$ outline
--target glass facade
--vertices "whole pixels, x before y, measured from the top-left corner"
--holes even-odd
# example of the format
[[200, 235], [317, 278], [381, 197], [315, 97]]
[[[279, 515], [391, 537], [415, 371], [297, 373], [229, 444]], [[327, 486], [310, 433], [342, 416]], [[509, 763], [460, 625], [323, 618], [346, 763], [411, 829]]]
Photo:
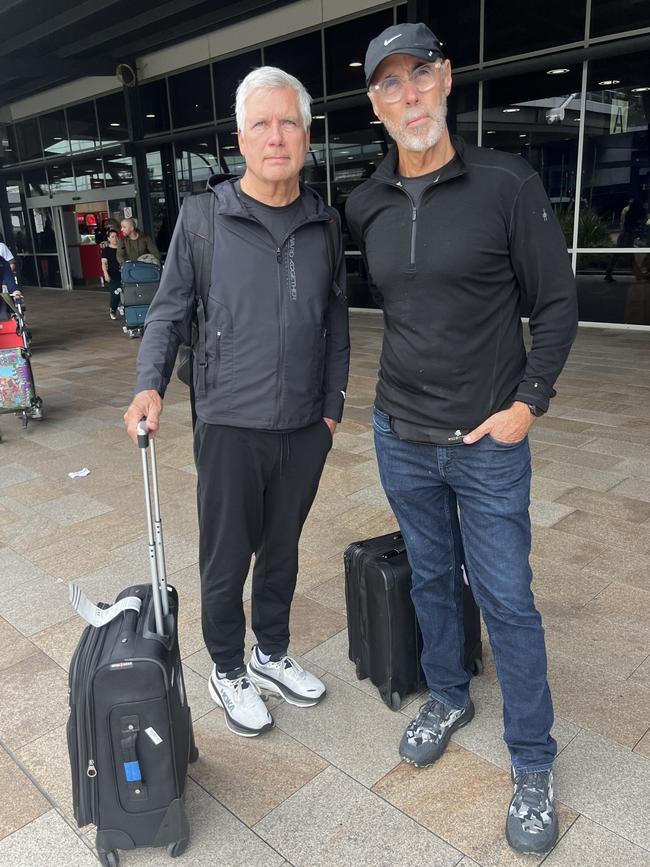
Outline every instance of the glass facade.
[[[100, 191], [120, 211], [119, 187], [134, 183], [148, 193], [143, 215], [161, 250], [166, 250], [181, 203], [186, 196], [202, 191], [211, 174], [225, 172], [240, 175], [246, 170], [237, 141], [234, 108], [236, 86], [250, 70], [263, 64], [280, 66], [302, 80], [314, 99], [310, 149], [303, 175], [343, 216], [351, 306], [372, 306], [362, 259], [347, 237], [344, 215], [345, 202], [351, 191], [371, 175], [391, 141], [373, 114], [366, 96], [362, 65], [368, 41], [390, 24], [407, 21], [409, 14], [425, 21], [440, 38], [456, 72], [448, 106], [448, 127], [468, 142], [521, 155], [540, 174], [564, 234], [577, 276], [581, 320], [650, 325], [650, 60], [650, 3], [637, 0], [581, 0], [522, 5], [514, 0], [458, 0], [452, 5], [425, 0], [409, 3], [385, 2], [304, 32], [284, 36], [141, 84], [133, 104], [141, 114], [131, 125], [122, 91], [0, 126], [0, 179], [6, 186], [10, 235], [26, 276], [57, 279], [51, 250], [42, 249], [49, 222], [28, 201], [37, 196]], [[135, 148], [145, 153], [146, 185], [135, 176]], [[131, 142], [132, 128], [142, 130], [142, 140]], [[637, 41], [647, 37], [646, 51]]]

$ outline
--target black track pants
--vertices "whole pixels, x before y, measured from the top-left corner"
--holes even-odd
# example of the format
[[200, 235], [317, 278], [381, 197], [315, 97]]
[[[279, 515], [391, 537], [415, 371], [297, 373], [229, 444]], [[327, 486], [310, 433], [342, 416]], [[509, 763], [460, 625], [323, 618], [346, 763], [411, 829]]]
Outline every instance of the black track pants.
[[206, 645], [219, 671], [226, 672], [240, 667], [244, 663], [245, 618], [242, 599], [243, 588], [253, 553], [256, 561], [252, 578], [252, 628], [262, 651], [267, 654], [285, 653], [289, 642], [289, 616], [298, 570], [298, 544], [302, 527], [315, 497], [326, 456], [332, 445], [332, 436], [324, 420], [290, 433], [278, 433], [206, 424], [198, 419], [196, 424], [194, 446], [198, 478], [199, 549], [202, 595], [202, 625]]

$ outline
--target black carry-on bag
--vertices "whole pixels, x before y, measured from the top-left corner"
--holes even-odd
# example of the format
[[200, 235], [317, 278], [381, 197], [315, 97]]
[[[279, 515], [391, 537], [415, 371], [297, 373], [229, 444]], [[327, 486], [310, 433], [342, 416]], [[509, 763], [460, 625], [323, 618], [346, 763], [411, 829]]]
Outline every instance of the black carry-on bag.
[[154, 441], [150, 439], [144, 422], [137, 429], [143, 469], [151, 583], [132, 586], [120, 593], [114, 605], [95, 607], [71, 584], [72, 605], [92, 623], [84, 631], [71, 663], [69, 678], [70, 714], [67, 729], [72, 778], [74, 814], [80, 828], [92, 822], [97, 826], [96, 845], [100, 863], [112, 867], [119, 864], [118, 850], [142, 847], [166, 847], [171, 858], [182, 854], [189, 841], [189, 827], [183, 803], [188, 764], [198, 758], [184, 683], [177, 633], [178, 601], [177, 591], [167, 584]]
[[[421, 666], [422, 638], [411, 597], [411, 572], [402, 535], [398, 532], [349, 545], [344, 554], [346, 603], [348, 621], [349, 659], [355, 663], [358, 680], [369, 678], [378, 689], [384, 702], [394, 710], [399, 710], [405, 696], [418, 691], [426, 686]], [[465, 667], [475, 675], [483, 672], [480, 614], [468, 585], [463, 582], [463, 607], [465, 634]]]

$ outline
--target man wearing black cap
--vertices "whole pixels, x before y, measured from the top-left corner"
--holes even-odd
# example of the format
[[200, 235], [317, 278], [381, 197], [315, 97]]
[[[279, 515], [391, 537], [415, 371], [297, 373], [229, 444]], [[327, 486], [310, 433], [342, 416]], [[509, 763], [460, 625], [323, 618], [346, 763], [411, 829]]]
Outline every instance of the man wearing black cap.
[[[439, 759], [454, 731], [471, 721], [475, 711], [469, 695], [470, 673], [464, 669], [461, 589], [456, 581], [450, 489], [458, 501], [467, 573], [488, 630], [504, 701], [505, 740], [511, 753], [514, 791], [506, 822], [507, 841], [519, 852], [546, 853], [558, 839], [558, 824], [553, 799], [552, 763], [556, 754], [543, 627], [531, 592], [529, 499], [531, 471], [527, 431], [546, 410], [577, 330], [576, 288], [564, 239], [538, 175], [519, 157], [471, 146], [448, 134], [445, 103], [451, 89], [451, 69], [437, 37], [423, 24], [402, 24], [388, 28], [369, 44], [364, 65], [372, 108], [396, 143], [372, 177], [351, 194], [346, 209], [350, 232], [365, 257], [374, 292], [384, 312], [384, 336], [373, 422], [381, 481], [403, 532], [413, 575], [412, 595], [423, 635], [422, 663], [431, 695], [400, 741], [401, 758], [421, 768]], [[525, 353], [520, 315], [522, 297], [530, 311], [531, 350]]]

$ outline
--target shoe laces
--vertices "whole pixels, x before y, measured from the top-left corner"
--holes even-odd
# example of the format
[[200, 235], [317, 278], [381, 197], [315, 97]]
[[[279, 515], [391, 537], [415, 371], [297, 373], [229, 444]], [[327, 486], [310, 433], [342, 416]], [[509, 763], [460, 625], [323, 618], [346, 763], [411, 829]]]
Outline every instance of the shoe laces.
[[418, 715], [412, 722], [409, 728], [415, 730], [424, 728], [439, 734], [442, 730], [444, 721], [454, 710], [438, 699], [432, 698], [421, 705]]
[[284, 674], [289, 676], [293, 679], [298, 681], [304, 679], [306, 675], [304, 670], [295, 659], [287, 655], [286, 655], [279, 660], [271, 660], [265, 664], [266, 667], [271, 666], [279, 670], [282, 670]]
[[515, 776], [514, 785], [514, 798], [523, 805], [534, 811], [540, 813], [546, 810], [550, 801], [549, 792], [549, 786], [550, 782], [548, 773], [542, 772], [534, 772], [532, 773], [520, 773]]
[[259, 695], [255, 687], [248, 678], [245, 673], [238, 677], [228, 681], [235, 695], [242, 704], [249, 706], [255, 703], [256, 699]]

